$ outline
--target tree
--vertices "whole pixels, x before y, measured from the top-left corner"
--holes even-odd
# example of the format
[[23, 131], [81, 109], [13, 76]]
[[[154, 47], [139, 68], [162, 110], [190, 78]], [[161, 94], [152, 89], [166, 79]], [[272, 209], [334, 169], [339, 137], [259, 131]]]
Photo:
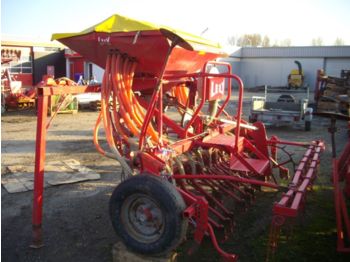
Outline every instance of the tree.
[[320, 37], [316, 38], [313, 38], [311, 43], [313, 47], [314, 46], [322, 46], [323, 44], [323, 39]]
[[242, 47], [247, 46], [252, 46], [252, 42], [249, 35], [246, 34], [238, 38], [237, 43], [237, 45]]
[[229, 38], [228, 36], [227, 43], [230, 45], [235, 46], [236, 42], [236, 37], [234, 36], [230, 36]]
[[228, 44], [233, 45], [237, 44], [236, 45], [241, 47], [245, 47], [249, 46], [254, 47], [263, 46], [261, 47], [266, 47], [275, 46], [273, 47], [282, 46], [291, 46], [292, 42], [290, 38], [286, 38], [286, 39], [280, 41], [278, 40], [274, 40], [273, 44], [267, 34], [263, 36], [257, 33], [254, 34], [246, 34], [242, 35], [239, 37], [230, 36], [227, 40]]
[[345, 45], [345, 43], [343, 39], [338, 37], [337, 37], [334, 43], [334, 45], [339, 46]]
[[273, 45], [271, 46], [275, 47], [279, 47], [280, 45], [279, 46], [279, 41], [275, 39]]
[[262, 41], [262, 46], [265, 47], [270, 47], [270, 40], [268, 36], [266, 35], [265, 35]]
[[240, 46], [244, 47], [245, 46], [261, 46], [262, 42], [262, 38], [260, 34], [246, 34], [242, 36], [237, 40], [237, 45]]
[[280, 42], [280, 46], [288, 47], [291, 46], [292, 41], [290, 40], [292, 39], [287, 38], [281, 41]]

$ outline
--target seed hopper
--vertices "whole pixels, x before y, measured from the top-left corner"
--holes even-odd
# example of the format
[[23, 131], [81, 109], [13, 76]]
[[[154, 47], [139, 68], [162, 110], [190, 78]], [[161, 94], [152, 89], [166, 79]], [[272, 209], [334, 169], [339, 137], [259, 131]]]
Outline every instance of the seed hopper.
[[[234, 230], [236, 214], [252, 205], [255, 200], [256, 192], [266, 188], [283, 192], [281, 199], [274, 204], [269, 246], [275, 247], [280, 228], [287, 219], [296, 217], [304, 207], [307, 193], [316, 178], [320, 155], [324, 146], [322, 140], [306, 143], [283, 141], [274, 136], [268, 138], [263, 124], [258, 122], [251, 124], [242, 119], [243, 84], [240, 78], [231, 72], [230, 64], [215, 60], [225, 55], [217, 44], [186, 33], [148, 23], [114, 15], [101, 23], [76, 34], [56, 34], [52, 36], [90, 61], [105, 69], [101, 91], [101, 109], [94, 131], [94, 142], [99, 153], [119, 161], [123, 169], [121, 182], [114, 191], [110, 200], [110, 215], [114, 229], [130, 251], [151, 256], [166, 254], [177, 248], [187, 237], [194, 240], [189, 252], [193, 252], [201, 243], [205, 236], [210, 238], [214, 247], [226, 261], [236, 261], [238, 256], [219, 247], [219, 243], [228, 239]], [[284, 146], [305, 147], [305, 152], [300, 162], [288, 169], [294, 162]], [[234, 101], [236, 109], [232, 115], [227, 108], [231, 97], [231, 86], [235, 82], [238, 86], [238, 101]], [[104, 129], [108, 146], [99, 143], [99, 127]], [[38, 226], [41, 222], [34, 210], [33, 217], [34, 226]], [[38, 195], [35, 188], [34, 207], [40, 205]], [[287, 159], [280, 161], [278, 152], [286, 153]], [[288, 181], [283, 186], [279, 182], [284, 180]]]

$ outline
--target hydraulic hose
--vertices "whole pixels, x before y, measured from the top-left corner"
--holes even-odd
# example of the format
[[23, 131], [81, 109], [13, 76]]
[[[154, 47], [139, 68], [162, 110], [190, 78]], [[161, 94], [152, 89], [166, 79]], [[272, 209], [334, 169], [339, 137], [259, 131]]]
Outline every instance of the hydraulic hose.
[[[132, 81], [135, 70], [137, 64], [134, 62], [130, 61], [130, 59], [126, 58], [123, 67], [122, 82], [121, 80], [122, 86], [122, 88], [124, 88], [126, 92], [126, 98], [129, 102], [128, 105], [130, 106], [129, 111], [130, 114], [132, 114], [132, 118], [136, 121], [135, 122], [139, 129], [140, 127], [141, 129], [144, 119], [145, 115], [143, 112], [143, 110], [134, 96], [134, 94], [132, 90]], [[147, 130], [147, 134], [151, 137], [153, 141], [157, 141], [158, 139], [158, 135], [154, 128], [153, 128], [152, 124], [150, 124]]]
[[[142, 125], [142, 123], [138, 118], [138, 117], [135, 113], [130, 102], [131, 102], [129, 98], [128, 93], [126, 89], [125, 80], [127, 72], [126, 71], [128, 64], [128, 63], [127, 59], [121, 60], [123, 59], [117, 59], [117, 64], [119, 68], [116, 68], [117, 70], [119, 69], [119, 71], [115, 72], [117, 78], [118, 88], [120, 92], [121, 101], [124, 107], [126, 112], [128, 112], [129, 115], [134, 125], [137, 129], [138, 133], [137, 135], [138, 137], [140, 132], [139, 127], [143, 126]], [[119, 55], [118, 58], [121, 58], [121, 55]], [[119, 61], [119, 66], [118, 64]]]
[[135, 124], [132, 119], [131, 116], [127, 110], [127, 99], [125, 98], [125, 94], [121, 89], [121, 83], [122, 79], [121, 79], [119, 71], [120, 69], [121, 56], [119, 54], [116, 59], [115, 55], [114, 54], [112, 60], [112, 84], [114, 93], [117, 97], [119, 104], [119, 111], [127, 127], [133, 134], [134, 135], [138, 137], [140, 133], [140, 131]]
[[[130, 139], [130, 135], [140, 138], [141, 128], [143, 124], [145, 116], [144, 110], [139, 103], [132, 89], [133, 78], [137, 63], [133, 60], [123, 55], [115, 53], [108, 55], [101, 88], [101, 111], [96, 121], [93, 140], [97, 151], [103, 155], [117, 159], [121, 164], [127, 175], [132, 174], [132, 171], [123, 155], [123, 150], [118, 151], [120, 145], [124, 145], [130, 148], [130, 144], [135, 143]], [[107, 142], [111, 152], [107, 152], [100, 146], [98, 137], [99, 129], [102, 123]], [[153, 142], [158, 142], [158, 134], [150, 122], [145, 134], [149, 136]], [[109, 101], [112, 100], [112, 105]]]
[[[97, 119], [94, 131], [94, 143], [99, 153], [108, 157], [114, 158], [114, 159], [118, 160], [122, 167], [126, 175], [132, 175], [132, 171], [126, 160], [120, 153], [116, 147], [114, 140], [112, 128], [112, 119], [109, 110], [109, 100], [111, 93], [112, 84], [110, 80], [111, 78], [110, 72], [111, 68], [111, 58], [110, 54], [107, 58], [105, 71], [101, 88], [101, 111]], [[112, 152], [107, 152], [102, 149], [98, 142], [98, 131], [102, 120], [105, 132], [107, 141], [109, 147]]]

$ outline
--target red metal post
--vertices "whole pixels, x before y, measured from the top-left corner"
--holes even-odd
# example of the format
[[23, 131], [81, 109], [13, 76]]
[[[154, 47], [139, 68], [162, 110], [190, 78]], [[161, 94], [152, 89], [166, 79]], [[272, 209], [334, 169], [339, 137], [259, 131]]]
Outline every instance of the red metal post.
[[322, 82], [321, 79], [322, 74], [323, 76], [323, 71], [324, 70], [321, 69], [317, 70], [316, 80], [314, 92], [314, 99], [316, 103], [317, 103], [317, 102], [320, 97], [320, 86]]
[[48, 104], [48, 97], [42, 94], [38, 94], [37, 124], [36, 141], [35, 165], [34, 178], [33, 206], [32, 215], [33, 237], [33, 242], [31, 247], [35, 248], [39, 248], [43, 246], [42, 239], [42, 232], [41, 228], [42, 222], [42, 212], [43, 196], [44, 174], [45, 157], [46, 149], [46, 124]]
[[97, 85], [95, 86], [63, 86], [59, 88], [55, 87], [42, 87], [37, 89], [38, 100], [37, 117], [36, 145], [35, 158], [34, 180], [33, 203], [32, 213], [33, 241], [30, 247], [35, 248], [39, 248], [43, 246], [42, 237], [42, 223], [43, 203], [44, 181], [44, 170], [46, 154], [46, 138], [47, 126], [48, 100], [51, 95], [64, 94], [75, 94], [87, 92], [99, 92], [101, 87]]
[[163, 133], [163, 83], [161, 83], [160, 88], [158, 103], [159, 107], [158, 118], [158, 127], [159, 141], [159, 145], [161, 146], [163, 145], [163, 141], [162, 137]]
[[239, 89], [239, 93], [237, 109], [237, 115], [236, 119], [237, 123], [235, 135], [235, 149], [237, 153], [239, 149], [238, 146], [239, 146], [238, 141], [240, 133], [240, 127], [242, 114], [243, 98], [243, 94], [244, 86], [242, 81], [238, 76], [234, 75], [231, 76], [237, 81]]
[[[350, 167], [350, 160], [348, 152], [350, 143], [350, 140], [339, 158], [340, 159], [333, 158], [333, 169], [332, 175], [334, 191], [334, 201], [336, 218], [337, 234], [337, 252], [350, 252], [350, 247], [349, 243], [350, 237], [350, 223], [349, 214], [347, 208], [344, 194], [349, 190], [346, 186], [348, 186], [349, 180], [348, 174]], [[345, 188], [342, 188], [341, 183], [345, 178]]]

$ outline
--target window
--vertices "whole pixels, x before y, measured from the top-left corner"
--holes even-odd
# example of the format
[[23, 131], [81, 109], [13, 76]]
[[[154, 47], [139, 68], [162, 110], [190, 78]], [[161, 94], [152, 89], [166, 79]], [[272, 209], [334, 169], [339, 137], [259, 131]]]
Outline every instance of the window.
[[9, 62], [2, 65], [3, 70], [4, 69], [8, 69], [10, 73], [20, 74], [22, 73], [27, 74], [31, 74], [32, 72], [32, 59], [31, 52], [29, 47], [23, 47], [7, 46], [5, 47], [1, 47], [1, 53], [2, 59], [9, 59]]
[[93, 64], [91, 63], [89, 63], [89, 80], [93, 79]]

